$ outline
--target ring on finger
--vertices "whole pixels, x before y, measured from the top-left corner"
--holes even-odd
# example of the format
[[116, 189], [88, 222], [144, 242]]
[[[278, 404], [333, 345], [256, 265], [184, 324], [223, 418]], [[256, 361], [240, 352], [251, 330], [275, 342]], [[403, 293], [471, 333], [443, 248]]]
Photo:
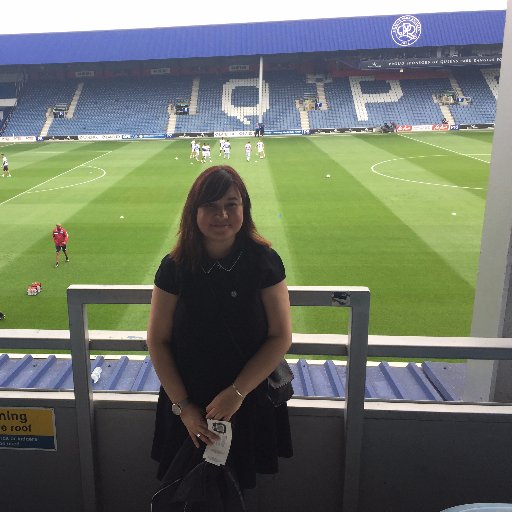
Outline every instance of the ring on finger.
[[196, 437], [200, 438], [201, 437], [201, 433], [197, 433], [196, 436]]

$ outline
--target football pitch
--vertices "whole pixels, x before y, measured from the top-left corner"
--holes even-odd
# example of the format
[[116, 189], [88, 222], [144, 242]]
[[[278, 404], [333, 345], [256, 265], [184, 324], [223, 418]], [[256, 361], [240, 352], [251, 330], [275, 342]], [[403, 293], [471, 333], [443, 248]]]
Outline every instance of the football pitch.
[[[384, 134], [265, 138], [266, 159], [257, 158], [255, 138], [251, 162], [245, 161], [245, 139], [232, 139], [231, 160], [219, 158], [218, 140], [211, 139], [213, 163], [202, 164], [189, 159], [190, 140], [106, 142], [64, 142], [3, 145], [0, 150], [8, 156], [12, 178], [0, 178], [0, 311], [5, 314], [0, 329], [68, 329], [66, 291], [70, 284], [151, 284], [160, 261], [173, 245], [185, 197], [195, 177], [209, 165], [228, 163], [241, 173], [250, 192], [256, 226], [280, 254], [286, 266], [288, 285], [367, 286], [371, 292], [370, 334], [391, 335], [468, 336], [470, 329], [492, 142], [491, 132]], [[88, 305], [89, 329], [145, 330], [149, 306]], [[346, 333], [347, 313], [337, 308], [307, 308], [293, 308], [293, 332]], [[51, 233], [57, 221], [69, 231], [68, 253], [71, 261], [54, 268], [55, 254]], [[41, 281], [43, 289], [38, 296], [27, 296], [26, 289], [33, 281]]]

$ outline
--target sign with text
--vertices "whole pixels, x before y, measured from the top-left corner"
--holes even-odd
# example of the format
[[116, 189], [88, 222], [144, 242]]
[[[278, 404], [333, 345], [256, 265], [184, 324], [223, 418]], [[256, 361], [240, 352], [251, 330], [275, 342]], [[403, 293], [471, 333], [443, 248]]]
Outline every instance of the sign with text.
[[436, 57], [393, 59], [379, 59], [360, 61], [359, 68], [363, 70], [381, 69], [406, 68], [441, 67], [453, 65], [457, 66], [478, 65], [476, 66], [487, 65], [500, 65], [502, 58], [500, 54], [493, 56], [474, 56], [462, 57], [456, 56], [436, 58]]
[[93, 77], [95, 76], [95, 72], [91, 70], [84, 70], [80, 71], [76, 71], [75, 73], [75, 77], [79, 78], [84, 77]]
[[249, 65], [230, 65], [229, 67], [229, 71], [231, 72], [240, 71], [249, 71], [250, 69]]
[[18, 449], [57, 450], [54, 409], [44, 408], [21, 408], [14, 407], [10, 408], [0, 408], [0, 449]]
[[399, 125], [396, 127], [396, 131], [399, 132], [411, 132], [413, 129], [414, 128], [410, 125]]
[[14, 136], [6, 137], [8, 136], [4, 137], [0, 137], [0, 142], [10, 143], [15, 142], [36, 142], [36, 136]]
[[121, 140], [125, 137], [124, 136], [123, 134], [89, 134], [85, 135], [78, 135], [78, 140], [83, 141], [96, 141], [117, 140]]
[[254, 136], [254, 131], [225, 131], [221, 132], [214, 132], [214, 137], [218, 138], [222, 137], [226, 138], [241, 137], [250, 137]]
[[164, 67], [160, 68], [153, 68], [150, 70], [150, 74], [153, 75], [163, 75], [170, 74], [171, 70], [171, 68], [169, 67]]

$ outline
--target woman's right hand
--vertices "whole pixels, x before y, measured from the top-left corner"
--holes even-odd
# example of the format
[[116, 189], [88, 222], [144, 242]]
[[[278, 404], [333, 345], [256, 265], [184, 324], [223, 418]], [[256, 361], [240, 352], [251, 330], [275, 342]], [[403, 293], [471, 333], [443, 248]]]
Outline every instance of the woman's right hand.
[[200, 447], [199, 440], [208, 445], [212, 444], [220, 438], [215, 432], [209, 431], [205, 417], [205, 411], [196, 405], [191, 403], [182, 410], [180, 417], [189, 434], [189, 435], [197, 449]]

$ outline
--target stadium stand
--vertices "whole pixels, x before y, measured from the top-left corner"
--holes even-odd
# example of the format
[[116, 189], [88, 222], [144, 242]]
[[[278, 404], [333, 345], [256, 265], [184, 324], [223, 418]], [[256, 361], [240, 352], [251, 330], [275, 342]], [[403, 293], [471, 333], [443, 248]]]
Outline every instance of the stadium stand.
[[[253, 73], [241, 72], [199, 75], [128, 77], [59, 81], [32, 81], [25, 86], [5, 133], [17, 135], [40, 135], [50, 110], [58, 102], [75, 104], [64, 118], [50, 120], [46, 128], [49, 136], [120, 133], [134, 134], [207, 132], [216, 131], [252, 131], [258, 122], [259, 112], [258, 77]], [[293, 71], [270, 71], [263, 77], [262, 110], [264, 123], [268, 131], [362, 127], [379, 127], [385, 122], [414, 125], [439, 123], [445, 115], [434, 97], [442, 92], [456, 88], [458, 93], [471, 98], [471, 103], [450, 105], [450, 111], [455, 123], [494, 123], [499, 71], [493, 68], [481, 69], [465, 68], [456, 71], [452, 78], [386, 79], [368, 75], [332, 78], [328, 76], [315, 75], [314, 81], [310, 75]], [[173, 115], [172, 106], [180, 98], [191, 98], [190, 115]], [[305, 98], [318, 97], [320, 93], [323, 100], [321, 108], [304, 111], [302, 103]]]
[[96, 134], [101, 133], [162, 133], [166, 132], [168, 121], [168, 107], [170, 103], [174, 103], [177, 98], [190, 95], [190, 79], [186, 77], [155, 76], [135, 79], [126, 77], [97, 80], [89, 80], [85, 82], [72, 119], [67, 118], [55, 120], [49, 131], [49, 135]]
[[315, 88], [312, 84], [308, 84], [304, 76], [299, 74], [291, 73], [276, 72], [274, 73], [269, 73], [268, 80], [271, 85], [270, 96], [270, 107], [265, 118], [266, 125], [274, 130], [300, 129], [300, 115], [295, 103], [296, 99], [304, 98], [305, 94], [315, 92]]
[[58, 103], [67, 103], [73, 95], [73, 91], [76, 87], [76, 80], [61, 81], [59, 80], [47, 80], [36, 82], [28, 81], [21, 91], [17, 104], [10, 121], [5, 129], [5, 133], [12, 135], [39, 135], [46, 121], [46, 115], [53, 106]]
[[[198, 101], [198, 110], [196, 115], [182, 116], [177, 120], [176, 131], [181, 132], [227, 131], [252, 130], [257, 123], [259, 114], [258, 107], [259, 96], [258, 89], [258, 78], [253, 74], [222, 74], [220, 75], [206, 75], [201, 77]], [[262, 95], [263, 113], [265, 124], [275, 130], [300, 129], [300, 116], [295, 104], [295, 100], [303, 96], [304, 89], [312, 88], [305, 83], [303, 75], [287, 72], [272, 72], [265, 76]]]
[[188, 116], [181, 116], [177, 119], [176, 132], [206, 132], [214, 129], [220, 131], [249, 130], [253, 127], [257, 114], [258, 92], [257, 86], [258, 82], [256, 77], [247, 75], [218, 74], [220, 75], [202, 75], [199, 84], [199, 89], [197, 99], [197, 112]]
[[475, 124], [484, 123], [494, 123], [496, 112], [496, 104], [498, 92], [499, 78], [499, 70], [495, 68], [491, 68], [474, 70], [465, 68], [460, 68], [453, 73], [464, 96], [472, 99], [469, 103], [451, 105], [450, 109], [454, 118], [457, 123]]
[[0, 83], [0, 99], [6, 99], [15, 98], [16, 96], [16, 84], [11, 82], [8, 82], [4, 83]]
[[444, 79], [416, 80], [379, 80], [371, 76], [353, 76], [348, 78], [336, 79], [331, 83], [325, 85], [326, 95], [330, 107], [326, 110], [314, 110], [309, 113], [311, 128], [360, 127], [366, 127], [379, 126], [384, 122], [394, 121], [398, 124], [429, 124], [438, 123], [441, 118], [441, 112], [438, 105], [433, 102], [432, 95], [437, 91], [450, 86], [449, 81]]

